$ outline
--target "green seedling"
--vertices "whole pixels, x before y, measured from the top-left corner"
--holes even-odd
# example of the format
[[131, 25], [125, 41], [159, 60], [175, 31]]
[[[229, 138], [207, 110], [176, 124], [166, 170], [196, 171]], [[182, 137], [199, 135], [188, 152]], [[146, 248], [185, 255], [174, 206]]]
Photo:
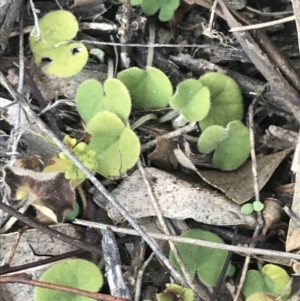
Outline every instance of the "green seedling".
[[166, 107], [173, 92], [172, 86], [170, 81], [164, 73], [158, 69], [151, 67], [146, 67], [146, 71], [136, 67], [132, 67], [119, 73], [117, 77], [127, 88], [131, 97], [132, 107], [135, 109], [143, 110], [154, 109], [160, 109]]
[[251, 270], [247, 271], [246, 278], [245, 282], [243, 286], [243, 293], [248, 300], [253, 294], [260, 293], [265, 293], [270, 294], [276, 298], [280, 296], [282, 300], [286, 300], [289, 296], [291, 292], [291, 288], [290, 277], [285, 270], [280, 267], [276, 265], [271, 264], [267, 264], [262, 268], [261, 272], [255, 270]]
[[[71, 181], [72, 187], [77, 187], [85, 178], [85, 176], [81, 170], [74, 164], [70, 160], [63, 152], [60, 152], [57, 157], [52, 158], [50, 163], [43, 168], [43, 172], [49, 173], [50, 172], [61, 172], [65, 173], [65, 177]], [[83, 142], [79, 142], [74, 138], [69, 137], [71, 136], [66, 135], [63, 140], [63, 142], [74, 154], [91, 172], [95, 172], [96, 168], [96, 155], [95, 151], [87, 148], [87, 144]]]
[[194, 293], [192, 289], [183, 287], [177, 284], [166, 284], [166, 289], [161, 293], [156, 295], [158, 301], [177, 301], [175, 300], [182, 301], [193, 301], [195, 300]]
[[130, 96], [127, 89], [124, 84], [120, 81], [116, 79], [109, 79], [104, 82], [103, 86], [99, 81], [92, 79], [83, 82], [79, 87], [76, 94], [75, 101], [77, 109], [81, 117], [86, 124], [98, 113], [103, 111], [107, 111], [115, 114], [125, 123], [126, 123], [130, 113], [131, 109], [131, 101]]
[[86, 48], [82, 43], [70, 41], [76, 36], [79, 28], [78, 22], [73, 14], [67, 11], [61, 10], [53, 11], [47, 14], [39, 20], [38, 27], [40, 31], [39, 36], [37, 30], [31, 33], [29, 40], [31, 50], [32, 50], [35, 62], [38, 66], [41, 64], [43, 59], [50, 59], [51, 63], [47, 64], [44, 69], [46, 73], [60, 77], [70, 77], [80, 72], [87, 62], [88, 56], [88, 52]]
[[180, 110], [180, 112], [183, 116], [188, 122], [200, 121], [204, 119], [207, 115], [210, 109], [210, 93], [208, 88], [203, 86], [198, 80], [189, 79], [182, 82], [178, 85], [175, 93], [173, 97], [171, 98], [169, 103], [172, 108], [176, 110]]
[[[55, 264], [48, 269], [42, 276], [40, 279], [40, 281], [52, 283], [75, 288], [92, 292], [98, 292], [103, 284], [103, 277], [101, 272], [97, 266], [90, 262], [86, 260], [80, 259], [69, 259]], [[34, 296], [35, 301], [90, 301], [93, 299], [86, 297], [70, 293], [62, 292], [57, 290], [47, 289], [36, 286]]]
[[199, 139], [198, 144], [198, 148], [200, 152], [207, 153], [214, 149], [213, 161], [213, 165], [218, 168], [222, 170], [227, 171], [233, 170], [237, 168], [243, 164], [247, 159], [250, 153], [250, 142], [249, 129], [240, 121], [236, 120], [229, 123], [225, 129], [223, 134], [219, 126], [214, 125], [207, 128], [202, 134]]
[[114, 114], [109, 112], [101, 112], [96, 114], [88, 124], [85, 130], [87, 133], [91, 134], [91, 139], [87, 148], [94, 151], [97, 155], [97, 172], [107, 178], [112, 177], [119, 176], [125, 173], [128, 169], [132, 168], [137, 161], [140, 153], [140, 143], [138, 138], [132, 130], [126, 127], [122, 121]]
[[178, 7], [180, 3], [180, 1], [178, 0], [142, 0], [141, 6], [143, 11], [146, 15], [152, 15], [156, 13], [160, 10], [159, 15], [159, 19], [162, 21], [168, 21], [172, 19], [175, 11]]
[[262, 202], [258, 201], [254, 201], [253, 203], [249, 203], [245, 204], [241, 207], [241, 212], [246, 215], [249, 214], [253, 213], [253, 211], [259, 212], [263, 210], [264, 208], [264, 204]]
[[200, 122], [200, 126], [203, 131], [210, 126], [215, 125], [219, 125], [224, 127], [230, 122], [234, 120], [241, 120], [243, 116], [243, 103], [241, 91], [237, 83], [231, 78], [223, 74], [214, 72], [209, 72], [202, 76], [199, 80], [203, 85], [209, 89], [210, 93], [210, 108], [209, 112], [205, 118]]
[[[207, 247], [203, 247], [189, 244], [176, 242], [175, 244], [179, 252], [181, 258], [188, 272], [193, 278], [196, 273], [199, 278], [205, 285], [212, 286], [216, 285], [228, 254], [227, 250], [212, 249]], [[211, 232], [197, 229], [193, 229], [186, 232], [181, 237], [185, 237], [220, 243], [224, 243], [220, 237], [215, 234]], [[171, 251], [170, 256], [170, 261], [177, 270], [181, 271], [180, 267], [173, 253]], [[227, 275], [232, 276], [235, 270], [234, 266], [230, 264], [227, 270]]]

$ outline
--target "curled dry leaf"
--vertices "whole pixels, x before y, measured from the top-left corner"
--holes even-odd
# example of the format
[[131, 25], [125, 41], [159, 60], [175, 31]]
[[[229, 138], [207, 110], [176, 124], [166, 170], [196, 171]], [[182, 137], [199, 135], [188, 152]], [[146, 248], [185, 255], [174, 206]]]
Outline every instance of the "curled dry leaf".
[[270, 226], [277, 222], [281, 219], [282, 207], [279, 202], [278, 200], [272, 198], [268, 198], [263, 202], [264, 204], [264, 209], [262, 213], [263, 215], [264, 222], [264, 226], [262, 231], [262, 235], [265, 235]]
[[172, 170], [177, 169], [178, 165], [178, 162], [176, 157], [174, 154], [175, 145], [169, 140], [165, 138], [161, 137], [157, 137], [156, 142], [156, 148], [149, 156], [150, 161], [164, 170]]
[[[256, 222], [254, 215], [243, 215], [240, 211], [240, 207], [225, 196], [211, 189], [184, 181], [170, 174], [154, 168], [146, 168], [145, 170], [162, 213], [165, 217], [183, 220], [183, 219], [192, 218], [197, 221], [209, 224], [218, 225], [245, 225], [249, 227], [254, 227]], [[122, 182], [112, 193], [113, 197], [135, 218], [151, 216], [155, 216], [156, 214], [144, 183], [144, 182], [138, 170]], [[109, 204], [106, 204], [109, 216], [116, 222], [122, 222], [123, 218], [117, 210]], [[103, 204], [107, 203], [101, 194], [96, 192], [94, 197]]]
[[74, 189], [70, 186], [70, 181], [65, 178], [64, 173], [45, 173], [28, 170], [22, 168], [5, 166], [4, 171], [4, 182], [7, 193], [10, 199], [22, 203], [27, 201], [38, 210], [49, 217], [54, 221], [59, 223], [63, 221], [67, 213], [72, 210], [75, 199]]

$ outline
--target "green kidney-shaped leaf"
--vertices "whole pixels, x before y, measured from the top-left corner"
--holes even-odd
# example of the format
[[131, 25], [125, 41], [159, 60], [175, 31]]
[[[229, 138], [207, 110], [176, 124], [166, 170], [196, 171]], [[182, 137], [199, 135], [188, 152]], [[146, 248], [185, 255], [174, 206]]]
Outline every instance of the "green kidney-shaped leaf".
[[88, 57], [88, 52], [86, 48], [82, 43], [74, 42], [68, 42], [76, 36], [79, 27], [75, 16], [70, 12], [62, 10], [57, 10], [49, 13], [39, 20], [38, 24], [40, 31], [40, 36], [36, 37], [34, 32], [30, 35], [29, 40], [30, 45], [36, 64], [40, 65], [43, 59], [51, 59], [51, 63], [47, 64], [44, 69], [46, 73], [60, 77], [67, 77], [72, 76], [79, 72], [83, 68], [87, 61]]
[[87, 123], [98, 113], [104, 111], [108, 111], [116, 114], [125, 124], [129, 116], [131, 108], [131, 102], [129, 94], [127, 89], [124, 84], [120, 81], [116, 79], [109, 79], [105, 81], [103, 86], [98, 80], [90, 79], [83, 82], [79, 87], [76, 94], [75, 101], [77, 109], [82, 119]]
[[119, 176], [125, 173], [128, 169], [132, 168], [137, 161], [140, 153], [140, 143], [138, 138], [133, 131], [126, 127], [122, 122], [115, 114], [108, 112], [100, 112], [95, 115], [87, 125], [85, 131], [92, 135], [88, 148], [94, 150], [97, 155], [97, 172], [106, 177], [110, 177]]
[[242, 291], [246, 298], [247, 298], [253, 294], [256, 293], [263, 293], [263, 292], [267, 293], [271, 293], [271, 292], [264, 281], [262, 274], [259, 271], [255, 270], [248, 270], [246, 276]]
[[226, 75], [219, 73], [213, 72], [209, 72], [204, 75], [199, 79], [202, 84], [209, 89], [211, 96], [211, 105], [210, 110], [207, 116], [200, 122], [200, 126], [203, 131], [208, 127], [214, 125], [219, 125], [224, 127], [230, 122], [234, 120], [241, 120], [243, 116], [243, 103], [241, 91], [237, 83], [231, 78]]
[[187, 121], [192, 122], [197, 121], [201, 121], [208, 114], [210, 107], [210, 94], [209, 89], [205, 87], [197, 80], [192, 79], [188, 79], [180, 83], [177, 87], [176, 91], [174, 95], [170, 100], [170, 106], [174, 109], [178, 109]]
[[173, 92], [171, 83], [167, 76], [163, 72], [158, 69], [151, 67], [147, 67], [145, 71], [137, 67], [133, 67], [123, 71], [119, 73], [117, 77], [127, 88], [129, 92], [131, 99], [133, 109], [158, 109], [166, 107]]
[[286, 290], [281, 299], [286, 300], [289, 296], [291, 292], [291, 283], [289, 283], [290, 279], [290, 277], [284, 269], [276, 265], [272, 264], [268, 264], [263, 267], [261, 272], [263, 278], [271, 293], [276, 296], [281, 296], [281, 295], [286, 288]]
[[[197, 246], [190, 244], [175, 242], [176, 246], [182, 259], [185, 266], [189, 274], [193, 277], [197, 273], [198, 277], [203, 283], [207, 285], [212, 286], [216, 284], [220, 275], [228, 253], [226, 250], [221, 250], [204, 247]], [[197, 229], [193, 229], [186, 232], [181, 237], [186, 237], [204, 240], [207, 241], [219, 243], [224, 243], [220, 237], [215, 234], [211, 232]], [[176, 269], [180, 271], [180, 267], [178, 263], [175, 258], [174, 254], [170, 251], [170, 261]], [[232, 273], [233, 269], [228, 268]]]
[[178, 7], [181, 1], [177, 0], [142, 0], [141, 6], [144, 13], [148, 15], [152, 15], [156, 13], [160, 9], [159, 18], [162, 21], [169, 21], [173, 16], [175, 11]]
[[247, 215], [252, 213], [253, 211], [253, 205], [250, 203], [248, 203], [241, 206], [241, 213]]
[[206, 129], [201, 135], [198, 141], [198, 148], [200, 152], [207, 154], [215, 150], [218, 144], [227, 137], [227, 133], [226, 129], [220, 126], [216, 125], [215, 126], [211, 126]]
[[[65, 286], [68, 286], [76, 288], [93, 292], [98, 292], [102, 286], [103, 282], [103, 278], [102, 274], [97, 266], [90, 262], [86, 260], [80, 259], [70, 259], [57, 263], [52, 266], [44, 273], [40, 279], [40, 281], [48, 282]], [[82, 296], [64, 292], [44, 288], [36, 287], [34, 297], [36, 301], [92, 301], [93, 299]]]
[[232, 121], [227, 125], [226, 130], [227, 134], [227, 138], [221, 141], [217, 146], [214, 153], [213, 158], [213, 165], [218, 168], [222, 170], [227, 171], [233, 170], [237, 168], [243, 164], [247, 159], [250, 153], [250, 141], [249, 130], [242, 122], [238, 121]]

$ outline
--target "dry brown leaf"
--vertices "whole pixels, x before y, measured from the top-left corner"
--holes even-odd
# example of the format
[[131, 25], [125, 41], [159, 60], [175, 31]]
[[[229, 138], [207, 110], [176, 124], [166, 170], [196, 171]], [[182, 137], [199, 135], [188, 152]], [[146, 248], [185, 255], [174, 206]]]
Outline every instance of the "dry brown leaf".
[[[223, 192], [231, 199], [238, 204], [242, 204], [248, 201], [255, 195], [254, 192], [253, 178], [251, 161], [247, 161], [245, 164], [236, 170], [228, 172], [213, 170], [203, 171], [199, 170], [204, 180], [211, 185], [217, 188]], [[281, 162], [293, 149], [286, 149], [286, 150], [268, 155], [261, 155], [257, 156], [257, 166], [258, 182], [259, 190], [261, 190]]]
[[[240, 211], [240, 206], [236, 204], [222, 194], [211, 189], [184, 181], [170, 174], [155, 168], [146, 168], [145, 170], [162, 213], [165, 217], [183, 220], [183, 219], [192, 218], [197, 221], [209, 224], [218, 225], [245, 225], [249, 227], [254, 227], [256, 223], [255, 215], [243, 215]], [[147, 217], [156, 215], [143, 180], [139, 172], [137, 170], [135, 173], [124, 180], [112, 193], [113, 197], [122, 204], [129, 213], [135, 218]], [[123, 218], [117, 210], [109, 204], [106, 204], [109, 216], [116, 222], [122, 222]], [[96, 193], [94, 197], [104, 205], [106, 201], [101, 194]]]
[[268, 198], [264, 200], [264, 208], [262, 213], [264, 221], [264, 226], [262, 230], [262, 235], [265, 235], [270, 226], [280, 221], [282, 212], [282, 207], [278, 200], [272, 198]]
[[24, 201], [28, 201], [33, 206], [44, 214], [48, 216], [54, 221], [59, 223], [63, 221], [66, 214], [72, 210], [75, 199], [75, 194], [74, 190], [71, 186], [70, 181], [65, 178], [64, 173], [47, 173], [37, 172], [21, 168], [6, 166], [4, 169], [4, 182], [7, 193], [10, 199], [23, 204]]
[[150, 161], [164, 170], [172, 170], [177, 169], [178, 165], [178, 162], [174, 154], [175, 145], [169, 140], [165, 138], [161, 137], [157, 137], [156, 142], [156, 148], [149, 156]]

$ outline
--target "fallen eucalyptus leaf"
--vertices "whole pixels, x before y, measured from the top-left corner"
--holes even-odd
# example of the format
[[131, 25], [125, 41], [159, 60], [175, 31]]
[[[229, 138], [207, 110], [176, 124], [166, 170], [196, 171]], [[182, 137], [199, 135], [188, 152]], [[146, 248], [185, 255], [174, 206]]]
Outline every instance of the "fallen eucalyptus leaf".
[[[252, 168], [251, 161], [248, 161], [242, 166], [236, 170], [227, 172], [212, 170], [200, 171], [203, 178], [206, 182], [222, 191], [231, 199], [238, 204], [242, 204], [248, 201], [255, 195], [254, 190]], [[258, 183], [259, 191], [265, 185], [273, 173], [281, 162], [293, 149], [286, 149], [286, 150], [272, 154], [268, 155], [261, 155], [257, 156], [257, 165]]]
[[[145, 170], [151, 184], [153, 192], [157, 199], [161, 212], [165, 217], [183, 220], [183, 219], [192, 218], [197, 221], [209, 224], [218, 225], [245, 225], [249, 227], [254, 227], [256, 222], [254, 215], [243, 215], [240, 211], [240, 207], [223, 195], [211, 189], [182, 180], [170, 174], [154, 168], [146, 168]], [[150, 216], [156, 216], [156, 214], [147, 192], [144, 181], [138, 170], [125, 179], [112, 193], [115, 199], [121, 203], [125, 208], [134, 218], [138, 218]], [[117, 210], [112, 205], [108, 204], [106, 200], [101, 194], [96, 192], [94, 197], [106, 206], [109, 216], [116, 222], [122, 222], [123, 218]]]

